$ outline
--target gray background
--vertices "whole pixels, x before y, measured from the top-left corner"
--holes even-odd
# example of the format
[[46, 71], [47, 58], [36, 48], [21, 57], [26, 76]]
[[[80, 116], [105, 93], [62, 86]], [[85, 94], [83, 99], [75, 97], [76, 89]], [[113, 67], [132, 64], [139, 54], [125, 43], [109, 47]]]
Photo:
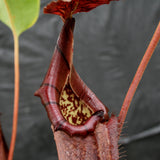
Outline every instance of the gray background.
[[[78, 72], [87, 85], [92, 89], [105, 105], [109, 108], [112, 113], [118, 115], [124, 98], [130, 83], [155, 29], [160, 19], [160, 0], [122, 0], [118, 2], [113, 2], [109, 5], [101, 6], [88, 13], [81, 13], [74, 16], [76, 17], [74, 55], [74, 64]], [[52, 132], [50, 128], [50, 124], [43, 106], [42, 106], [39, 98], [33, 96], [36, 89], [38, 89], [48, 68], [57, 38], [63, 24], [59, 17], [55, 15], [44, 15], [42, 9], [50, 0], [41, 1], [41, 7], [40, 16], [37, 23], [30, 29], [21, 35], [20, 40], [20, 68], [21, 72], [20, 89], [20, 96], [19, 117], [17, 139], [16, 143], [15, 156], [14, 160], [57, 160], [57, 154]], [[160, 79], [160, 44], [159, 44], [151, 60], [133, 100], [127, 118], [125, 127], [123, 133], [124, 138], [121, 139], [124, 148], [120, 152], [127, 151], [121, 155], [128, 155], [121, 159], [136, 160], [160, 160]], [[0, 23], [0, 102], [1, 122], [8, 145], [10, 141], [12, 121], [14, 81], [13, 54], [13, 40], [11, 32], [4, 24]]]

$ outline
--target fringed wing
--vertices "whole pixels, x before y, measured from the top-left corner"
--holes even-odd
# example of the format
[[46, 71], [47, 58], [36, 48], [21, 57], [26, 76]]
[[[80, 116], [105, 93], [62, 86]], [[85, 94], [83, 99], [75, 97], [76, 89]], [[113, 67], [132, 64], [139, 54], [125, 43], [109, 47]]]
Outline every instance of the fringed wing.
[[54, 138], [56, 143], [58, 154], [58, 156], [59, 160], [80, 160], [78, 159], [87, 160], [117, 160], [119, 159], [118, 142], [117, 144], [118, 138], [118, 127], [117, 129], [118, 123], [116, 116], [112, 116], [108, 122], [100, 123], [99, 123], [94, 131], [94, 133], [84, 137], [79, 136], [71, 137], [67, 134], [61, 131], [59, 131], [55, 132], [53, 128]]

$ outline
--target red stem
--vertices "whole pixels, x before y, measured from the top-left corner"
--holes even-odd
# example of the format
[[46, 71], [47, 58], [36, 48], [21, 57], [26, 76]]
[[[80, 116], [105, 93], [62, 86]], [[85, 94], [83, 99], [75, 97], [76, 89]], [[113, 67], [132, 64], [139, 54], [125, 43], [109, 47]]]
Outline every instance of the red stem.
[[8, 160], [12, 160], [13, 158], [14, 151], [16, 139], [17, 127], [18, 120], [18, 116], [19, 100], [19, 45], [18, 38], [16, 34], [13, 34], [14, 38], [14, 72], [15, 70], [14, 76], [15, 80], [14, 81], [14, 104], [13, 121], [12, 133], [10, 147], [9, 151]]
[[127, 93], [122, 106], [118, 119], [119, 119], [120, 126], [119, 127], [119, 135], [120, 135], [125, 119], [130, 105], [136, 90], [142, 77], [147, 66], [149, 61], [150, 60], [153, 53], [160, 39], [160, 21], [155, 32], [145, 53], [138, 68], [136, 73], [130, 86]]

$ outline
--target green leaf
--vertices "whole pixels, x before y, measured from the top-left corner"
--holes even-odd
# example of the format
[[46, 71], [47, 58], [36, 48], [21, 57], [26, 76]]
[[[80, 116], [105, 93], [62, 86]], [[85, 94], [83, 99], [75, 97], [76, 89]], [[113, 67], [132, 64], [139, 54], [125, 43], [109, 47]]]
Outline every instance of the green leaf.
[[40, 0], [0, 0], [0, 20], [8, 26], [12, 31], [14, 33], [18, 36], [24, 31], [33, 26], [37, 19], [39, 14], [40, 2]]

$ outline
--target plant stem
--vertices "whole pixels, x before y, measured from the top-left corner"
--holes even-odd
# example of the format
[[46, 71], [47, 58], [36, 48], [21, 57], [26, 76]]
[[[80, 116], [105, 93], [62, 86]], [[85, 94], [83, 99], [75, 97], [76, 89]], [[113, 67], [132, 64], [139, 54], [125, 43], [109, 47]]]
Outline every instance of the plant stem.
[[18, 37], [17, 35], [13, 33], [14, 41], [14, 79], [15, 77], [14, 82], [14, 103], [13, 120], [12, 133], [10, 147], [9, 151], [8, 160], [12, 160], [13, 158], [14, 151], [16, 139], [17, 127], [18, 119], [18, 115], [19, 99], [19, 42]]
[[122, 106], [118, 119], [119, 119], [120, 126], [119, 127], [119, 134], [120, 134], [126, 117], [128, 110], [134, 95], [141, 79], [147, 66], [152, 55], [160, 39], [160, 21], [155, 32], [145, 53], [138, 68], [136, 73], [130, 86], [127, 93]]

